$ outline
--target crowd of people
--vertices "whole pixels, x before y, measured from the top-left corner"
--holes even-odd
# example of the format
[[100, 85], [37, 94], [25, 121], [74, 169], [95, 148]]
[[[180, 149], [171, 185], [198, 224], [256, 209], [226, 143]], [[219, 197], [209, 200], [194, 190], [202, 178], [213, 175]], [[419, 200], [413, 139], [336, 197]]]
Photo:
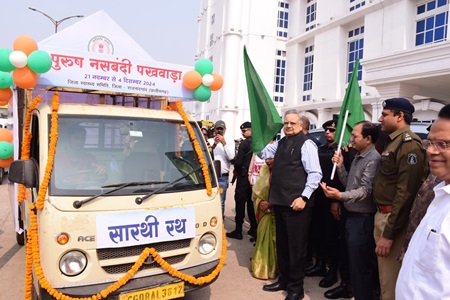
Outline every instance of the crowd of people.
[[[254, 278], [276, 281], [263, 286], [263, 290], [270, 292], [283, 290], [287, 292], [285, 300], [304, 299], [304, 276], [323, 276], [319, 283], [321, 288], [330, 288], [340, 280], [337, 286], [324, 292], [324, 297], [330, 299], [348, 298], [361, 299], [450, 299], [450, 287], [446, 279], [450, 277], [450, 187], [450, 116], [450, 105], [444, 106], [439, 113], [438, 118], [430, 127], [428, 139], [422, 141], [410, 128], [415, 107], [405, 98], [392, 98], [384, 101], [378, 126], [368, 121], [361, 121], [354, 126], [349, 143], [346, 147], [338, 148], [334, 137], [338, 120], [329, 120], [323, 124], [326, 143], [321, 146], [308, 134], [309, 120], [294, 109], [287, 111], [284, 116], [283, 138], [271, 142], [257, 156], [251, 152], [251, 122], [245, 122], [240, 127], [243, 137], [235, 155], [234, 143], [225, 141], [223, 135], [226, 129], [224, 121], [216, 121], [214, 128], [214, 137], [207, 139], [215, 159], [221, 160], [222, 168], [219, 184], [224, 191], [222, 195], [222, 207], [224, 207], [229, 172], [232, 162], [237, 180], [235, 195], [235, 229], [227, 234], [227, 238], [243, 240], [243, 226], [246, 210], [250, 226], [248, 233], [254, 242], [254, 248], [249, 267]], [[379, 144], [379, 135], [384, 135], [383, 146]], [[332, 169], [335, 164], [337, 176], [332, 177]]]

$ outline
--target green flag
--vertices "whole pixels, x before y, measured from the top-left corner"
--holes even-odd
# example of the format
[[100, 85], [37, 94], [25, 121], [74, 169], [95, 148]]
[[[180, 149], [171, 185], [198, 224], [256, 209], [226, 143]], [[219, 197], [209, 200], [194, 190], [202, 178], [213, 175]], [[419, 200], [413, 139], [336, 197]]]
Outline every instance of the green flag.
[[252, 133], [252, 151], [257, 154], [270, 142], [281, 129], [283, 126], [283, 122], [259, 76], [256, 71], [247, 54], [246, 48], [244, 45], [244, 63], [250, 109]]
[[359, 88], [358, 79], [358, 75], [359, 59], [357, 59], [354, 67], [352, 73], [350, 80], [347, 87], [345, 95], [340, 112], [337, 124], [337, 128], [334, 139], [338, 142], [343, 128], [343, 124], [346, 111], [349, 110], [348, 118], [344, 128], [344, 135], [342, 140], [345, 145], [350, 139], [352, 131], [356, 123], [360, 122], [365, 120], [362, 104], [361, 96]]

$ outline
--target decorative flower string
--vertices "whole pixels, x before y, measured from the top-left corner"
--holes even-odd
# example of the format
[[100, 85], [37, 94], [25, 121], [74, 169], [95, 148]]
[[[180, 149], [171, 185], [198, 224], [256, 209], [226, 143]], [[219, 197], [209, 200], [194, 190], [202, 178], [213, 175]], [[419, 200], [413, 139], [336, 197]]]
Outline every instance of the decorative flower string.
[[207, 193], [210, 196], [212, 193], [212, 184], [210, 179], [209, 170], [208, 166], [205, 159], [199, 143], [197, 139], [194, 131], [190, 123], [187, 115], [184, 110], [182, 106], [182, 102], [178, 100], [176, 102], [177, 111], [181, 116], [187, 129], [195, 151], [197, 155], [199, 161], [202, 166], [202, 170], [206, 187]]
[[[52, 100], [52, 118], [50, 134], [50, 141], [48, 159], [43, 180], [36, 201], [36, 205], [29, 205], [30, 224], [27, 235], [26, 256], [26, 273], [24, 293], [24, 299], [31, 299], [32, 282], [33, 282], [32, 274], [33, 266], [35, 271], [36, 277], [39, 281], [40, 285], [52, 296], [56, 299], [73, 300], [97, 300], [104, 299], [110, 294], [116, 291], [131, 279], [150, 255], [152, 255], [155, 261], [172, 276], [195, 285], [201, 285], [210, 282], [215, 279], [220, 272], [225, 262], [226, 254], [226, 237], [224, 228], [222, 226], [222, 247], [221, 256], [218, 264], [214, 270], [208, 275], [197, 278], [193, 276], [185, 274], [175, 269], [163, 259], [155, 249], [146, 247], [143, 251], [138, 259], [126, 274], [117, 281], [98, 293], [89, 297], [79, 298], [75, 298], [62, 294], [52, 287], [45, 276], [40, 263], [40, 254], [37, 216], [34, 210], [42, 210], [44, 206], [44, 200], [48, 187], [53, 166], [58, 136], [58, 119], [59, 97], [56, 91]], [[181, 105], [181, 101], [177, 101], [177, 108], [187, 127], [196, 152], [201, 163], [207, 189], [208, 195], [212, 194], [212, 187], [208, 171], [208, 168], [199, 144], [195, 138], [195, 134]], [[37, 106], [41, 100], [39, 95], [31, 104], [28, 111], [25, 126], [25, 134], [24, 143], [22, 147], [22, 159], [29, 159], [31, 136], [30, 127], [31, 113]], [[24, 192], [22, 192], [22, 198], [17, 198], [22, 200], [24, 196]]]
[[[30, 146], [31, 142], [32, 134], [30, 130], [31, 119], [31, 115], [32, 111], [36, 108], [41, 101], [43, 96], [39, 95], [34, 99], [33, 99], [31, 103], [27, 112], [24, 127], [24, 134], [22, 146], [21, 157], [22, 160], [26, 160], [30, 158], [29, 156], [30, 154]], [[18, 201], [19, 203], [23, 201], [25, 197], [25, 188], [23, 184], [19, 184], [18, 187]]]

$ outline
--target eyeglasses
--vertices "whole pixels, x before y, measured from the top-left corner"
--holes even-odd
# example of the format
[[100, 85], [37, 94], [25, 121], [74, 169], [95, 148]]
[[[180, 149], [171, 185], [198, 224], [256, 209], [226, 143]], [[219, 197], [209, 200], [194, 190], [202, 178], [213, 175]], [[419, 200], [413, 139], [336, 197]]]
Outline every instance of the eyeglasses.
[[219, 127], [214, 128], [217, 130], [223, 130], [225, 128]]
[[241, 129], [241, 132], [244, 133], [248, 131], [249, 130], [251, 129]]
[[427, 149], [432, 145], [434, 146], [435, 150], [439, 151], [443, 151], [447, 150], [450, 146], [450, 142], [442, 141], [439, 140], [433, 141], [426, 139], [425, 138], [422, 142], [425, 149]]
[[336, 131], [336, 129], [334, 128], [327, 128], [326, 127], [325, 132], [328, 131], [332, 133]]

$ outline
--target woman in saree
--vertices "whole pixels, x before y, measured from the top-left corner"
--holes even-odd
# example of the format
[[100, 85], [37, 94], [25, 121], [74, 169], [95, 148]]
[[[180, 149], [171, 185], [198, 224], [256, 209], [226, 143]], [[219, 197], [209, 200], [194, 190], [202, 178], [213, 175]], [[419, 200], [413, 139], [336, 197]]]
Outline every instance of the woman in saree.
[[265, 164], [261, 169], [257, 180], [252, 189], [252, 197], [254, 202], [255, 214], [258, 222], [257, 237], [253, 254], [251, 260], [250, 271], [255, 278], [264, 280], [277, 278], [277, 270], [276, 241], [275, 218], [268, 201], [269, 189], [273, 163], [273, 158], [265, 159]]

